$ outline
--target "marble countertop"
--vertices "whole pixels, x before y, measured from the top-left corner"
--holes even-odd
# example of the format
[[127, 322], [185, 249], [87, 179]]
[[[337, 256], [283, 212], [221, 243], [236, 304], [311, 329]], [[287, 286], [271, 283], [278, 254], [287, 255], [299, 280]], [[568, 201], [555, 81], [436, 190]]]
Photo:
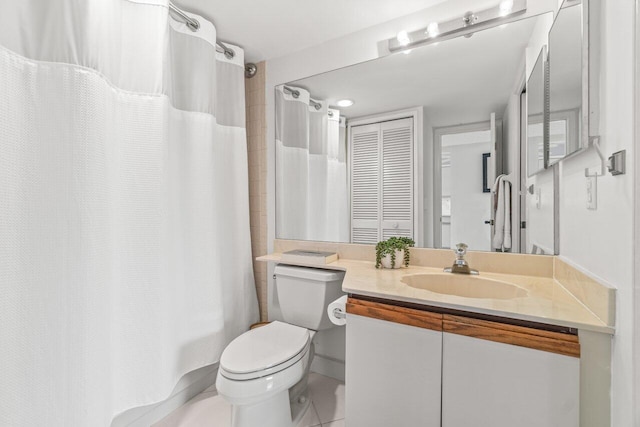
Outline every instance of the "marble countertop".
[[[408, 268], [392, 269], [376, 269], [374, 262], [348, 259], [340, 259], [332, 263], [320, 266], [311, 264], [294, 263], [298, 265], [347, 271], [343, 282], [343, 291], [352, 294], [458, 310], [496, 316], [580, 329], [610, 334], [614, 334], [614, 328], [602, 321], [554, 278], [486, 272], [480, 271], [480, 277], [508, 282], [526, 290], [527, 296], [510, 299], [470, 298], [438, 293], [409, 286], [401, 281], [404, 276], [412, 274], [442, 274], [442, 268], [409, 265]], [[281, 262], [281, 253], [275, 253], [256, 258], [261, 261]]]

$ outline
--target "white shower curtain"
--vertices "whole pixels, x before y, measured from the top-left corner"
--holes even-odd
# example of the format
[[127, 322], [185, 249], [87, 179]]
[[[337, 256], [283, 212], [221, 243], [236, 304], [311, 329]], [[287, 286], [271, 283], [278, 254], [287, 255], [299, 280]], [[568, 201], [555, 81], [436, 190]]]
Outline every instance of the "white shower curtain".
[[309, 92], [301, 88], [286, 86], [300, 94], [296, 99], [281, 86], [276, 90], [276, 115], [277, 119], [276, 132], [276, 230], [278, 238], [341, 242], [349, 242], [348, 188], [346, 158], [346, 142], [344, 128], [344, 120], [340, 121], [340, 111], [333, 109], [329, 109], [326, 102], [314, 100], [320, 104], [321, 108], [316, 108], [310, 98]]
[[217, 361], [226, 344], [258, 318], [251, 260], [242, 49], [232, 46], [237, 54], [231, 61], [215, 51], [215, 27], [196, 14], [202, 28], [194, 33], [169, 17], [167, 0], [0, 0], [0, 347], [0, 426], [108, 426], [115, 415], [128, 409], [166, 399], [182, 374]]

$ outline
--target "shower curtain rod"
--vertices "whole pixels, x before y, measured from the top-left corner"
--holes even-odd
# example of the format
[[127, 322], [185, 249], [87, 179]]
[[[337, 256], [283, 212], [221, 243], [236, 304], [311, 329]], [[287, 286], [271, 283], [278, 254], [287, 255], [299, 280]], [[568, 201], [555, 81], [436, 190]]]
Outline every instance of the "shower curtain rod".
[[[198, 31], [200, 27], [200, 23], [196, 19], [192, 18], [176, 6], [171, 2], [169, 2], [169, 9], [181, 18], [185, 23], [190, 30], [194, 32]], [[216, 51], [223, 53], [227, 59], [232, 59], [235, 55], [235, 51], [227, 46], [223, 43], [219, 41], [216, 41]]]
[[[283, 90], [284, 92], [289, 94], [295, 99], [296, 99], [300, 96], [300, 92], [297, 90], [290, 88], [286, 86], [283, 86]], [[309, 102], [316, 110], [320, 110], [322, 108], [322, 104], [310, 98]]]

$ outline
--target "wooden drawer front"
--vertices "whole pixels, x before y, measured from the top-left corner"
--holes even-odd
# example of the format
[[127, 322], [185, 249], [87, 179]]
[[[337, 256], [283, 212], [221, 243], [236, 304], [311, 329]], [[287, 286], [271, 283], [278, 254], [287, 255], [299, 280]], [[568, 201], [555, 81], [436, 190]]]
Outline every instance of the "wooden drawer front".
[[419, 310], [363, 300], [350, 297], [347, 301], [346, 311], [349, 313], [371, 318], [384, 320], [396, 323], [428, 329], [438, 331], [442, 331], [443, 315], [426, 311]]
[[580, 345], [577, 336], [573, 335], [530, 328], [464, 317], [444, 314], [443, 319], [443, 331], [450, 333], [518, 346], [580, 358]]

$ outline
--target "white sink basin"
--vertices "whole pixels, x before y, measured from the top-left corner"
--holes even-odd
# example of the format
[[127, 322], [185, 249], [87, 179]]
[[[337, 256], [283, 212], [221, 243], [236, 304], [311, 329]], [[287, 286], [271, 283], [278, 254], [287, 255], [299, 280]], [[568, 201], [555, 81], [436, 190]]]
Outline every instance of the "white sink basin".
[[463, 297], [481, 299], [512, 299], [527, 296], [528, 292], [524, 289], [510, 283], [478, 276], [447, 273], [433, 274], [426, 274], [414, 274], [405, 276], [400, 280], [407, 285], [414, 288], [427, 290], [432, 292]]

